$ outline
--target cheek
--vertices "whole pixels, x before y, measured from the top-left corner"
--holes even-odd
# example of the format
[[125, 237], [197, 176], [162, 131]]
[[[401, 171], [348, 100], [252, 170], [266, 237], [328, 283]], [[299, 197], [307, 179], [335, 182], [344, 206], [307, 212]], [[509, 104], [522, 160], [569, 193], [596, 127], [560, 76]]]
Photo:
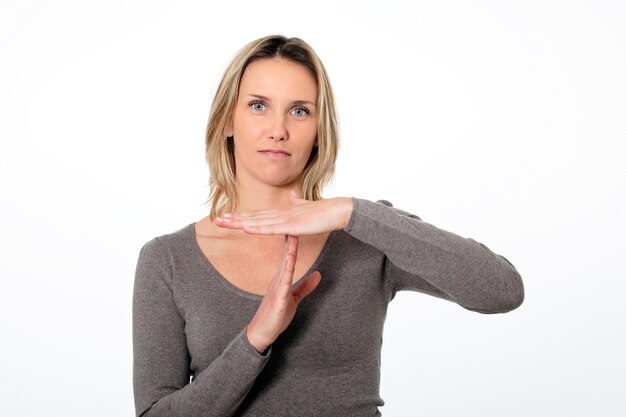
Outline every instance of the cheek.
[[312, 122], [314, 123], [309, 123], [299, 126], [299, 130], [298, 135], [307, 142], [313, 143], [317, 135], [317, 122]]
[[250, 124], [248, 120], [247, 121], [245, 117], [239, 116], [235, 118], [233, 124], [234, 131], [235, 137], [244, 135], [250, 128]]
[[260, 124], [258, 118], [253, 116], [246, 112], [246, 109], [239, 109], [234, 113], [233, 123], [234, 133], [239, 132], [241, 136], [241, 134], [246, 134], [252, 132], [259, 129]]
[[314, 127], [300, 132], [302, 141], [302, 145], [299, 150], [300, 158], [305, 161], [310, 157], [312, 151], [313, 151], [317, 135], [317, 131], [316, 127]]

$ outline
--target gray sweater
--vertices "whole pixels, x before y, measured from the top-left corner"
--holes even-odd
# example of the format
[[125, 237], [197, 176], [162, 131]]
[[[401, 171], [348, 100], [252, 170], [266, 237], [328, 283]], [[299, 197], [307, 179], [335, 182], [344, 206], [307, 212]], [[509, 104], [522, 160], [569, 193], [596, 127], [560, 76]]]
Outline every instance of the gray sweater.
[[194, 223], [148, 241], [140, 250], [135, 276], [133, 300], [133, 378], [136, 415], [149, 417], [206, 416], [381, 416], [379, 409], [384, 403], [379, 394], [380, 362], [383, 328], [388, 304], [400, 290], [416, 291], [455, 302], [466, 309], [482, 313], [503, 313], [519, 307], [525, 297], [521, 276], [509, 261], [475, 240], [458, 236], [422, 221], [419, 217], [396, 208], [384, 200], [374, 202], [353, 197], [353, 211], [346, 229], [331, 232], [319, 256], [303, 278], [315, 270], [321, 271], [322, 280], [316, 290], [302, 301], [291, 324], [263, 356], [247, 340], [245, 330], [261, 302], [261, 296], [238, 289], [217, 272], [202, 252], [195, 238]]

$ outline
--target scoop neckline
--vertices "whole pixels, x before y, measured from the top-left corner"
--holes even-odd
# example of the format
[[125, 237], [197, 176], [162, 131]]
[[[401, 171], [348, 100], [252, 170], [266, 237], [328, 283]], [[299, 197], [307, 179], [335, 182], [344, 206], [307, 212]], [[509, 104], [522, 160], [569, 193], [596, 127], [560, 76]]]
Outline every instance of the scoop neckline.
[[[200, 257], [203, 262], [217, 278], [216, 281], [234, 291], [238, 294], [247, 298], [251, 298], [257, 300], [262, 300], [265, 294], [259, 294], [247, 291], [240, 288], [235, 285], [218, 271], [203, 252], [198, 242], [195, 229], [196, 221], [189, 224], [190, 233], [189, 234], [196, 254]], [[305, 274], [292, 284], [291, 288], [294, 289], [319, 266], [330, 246], [337, 231], [333, 230], [329, 234], [319, 254], [308, 270], [304, 273]]]

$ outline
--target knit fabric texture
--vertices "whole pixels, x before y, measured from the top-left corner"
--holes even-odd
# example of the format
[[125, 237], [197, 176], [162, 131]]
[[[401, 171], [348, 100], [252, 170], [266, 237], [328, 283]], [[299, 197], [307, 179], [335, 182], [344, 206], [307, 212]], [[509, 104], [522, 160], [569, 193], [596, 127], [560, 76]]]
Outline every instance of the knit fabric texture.
[[301, 416], [382, 416], [379, 408], [385, 403], [379, 394], [382, 335], [388, 305], [398, 291], [414, 291], [451, 301], [466, 309], [481, 313], [503, 313], [517, 308], [524, 300], [524, 287], [519, 273], [507, 259], [493, 252], [481, 243], [438, 228], [384, 200], [374, 201], [353, 197], [353, 211], [345, 230], [336, 230], [330, 233], [318, 258], [294, 286], [315, 270], [320, 271], [322, 279], [318, 287], [300, 303], [293, 321], [264, 355], [257, 352], [247, 339], [246, 328], [259, 306], [262, 296], [239, 289], [223, 277], [210, 263], [199, 247], [193, 223], [171, 233], [156, 237], [144, 244], [140, 251], [135, 273], [132, 311], [133, 321], [133, 380], [136, 416], [152, 417]]

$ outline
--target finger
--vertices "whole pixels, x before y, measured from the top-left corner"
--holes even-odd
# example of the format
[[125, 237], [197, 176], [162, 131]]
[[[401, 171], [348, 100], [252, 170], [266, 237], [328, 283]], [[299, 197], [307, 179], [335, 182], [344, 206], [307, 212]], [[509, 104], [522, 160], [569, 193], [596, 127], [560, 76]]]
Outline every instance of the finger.
[[293, 256], [297, 256], [297, 252], [299, 244], [299, 240], [298, 236], [292, 235], [288, 235], [290, 240], [289, 243], [289, 251], [295, 255]]
[[257, 218], [238, 219], [234, 219], [230, 224], [235, 224], [243, 226], [253, 226], [258, 227], [262, 226], [275, 225], [284, 223], [288, 223], [292, 216], [282, 215], [276, 215], [271, 217]]
[[[225, 220], [219, 219], [215, 219], [215, 225], [222, 228], [236, 230], [242, 230], [247, 232], [250, 234], [271, 234], [266, 231], [264, 233], [259, 233], [257, 226], [245, 225], [238, 221]], [[286, 233], [275, 233], [278, 234], [288, 234]]]
[[319, 271], [313, 271], [292, 293], [294, 301], [297, 306], [302, 299], [303, 299], [313, 291], [317, 287], [321, 280], [321, 275]]
[[289, 259], [289, 253], [290, 247], [293, 243], [291, 241], [289, 236], [285, 234], [285, 244], [281, 261], [279, 268], [276, 274], [268, 286], [267, 291], [268, 294], [275, 291], [277, 287], [279, 287], [282, 281], [285, 277], [285, 273], [287, 268], [287, 263]]
[[290, 192], [289, 195], [289, 202], [292, 204], [298, 205], [303, 204], [308, 202], [309, 201], [303, 198], [300, 198], [296, 195], [295, 195]]
[[288, 236], [288, 251], [286, 256], [285, 265], [280, 282], [284, 286], [290, 289], [293, 278], [293, 274], [295, 269], [295, 265], [297, 258], [298, 238], [294, 236]]
[[265, 234], [289, 234], [280, 230], [286, 230], [290, 223], [289, 219], [285, 217], [270, 217], [262, 219], [222, 219], [216, 218], [215, 223], [218, 226], [230, 229], [240, 229], [258, 234], [260, 233]]
[[280, 217], [280, 213], [276, 212], [266, 213], [259, 213], [253, 212], [255, 213], [237, 215], [223, 216], [217, 217], [221, 219], [234, 220], [239, 220], [256, 219], [272, 217]]
[[258, 226], [242, 226], [240, 229], [249, 234], [256, 235], [276, 235], [285, 234], [293, 236], [298, 236], [302, 234], [306, 234], [304, 230], [299, 230], [294, 224], [288, 223], [283, 223], [279, 224]]
[[294, 267], [295, 263], [295, 257], [291, 252], [286, 255], [284, 268], [281, 272], [277, 274], [276, 278], [272, 284], [271, 283], [272, 289], [271, 290], [274, 297], [278, 297], [278, 299], [285, 300], [290, 296], [290, 291], [293, 278]]
[[220, 217], [224, 218], [239, 219], [262, 218], [273, 217], [281, 217], [288, 213], [295, 213], [297, 209], [300, 213], [302, 208], [298, 207], [299, 205], [310, 202], [307, 200], [300, 200], [299, 204], [293, 204], [273, 209], [263, 210], [244, 212], [239, 212], [225, 213]]
[[244, 220], [259, 219], [276, 218], [280, 218], [300, 213], [303, 211], [301, 207], [288, 206], [286, 207], [269, 210], [251, 212], [243, 213], [232, 214], [228, 216], [221, 216], [217, 218], [220, 218], [234, 220]]
[[233, 218], [243, 218], [259, 216], [263, 216], [275, 214], [278, 210], [279, 209], [270, 209], [268, 210], [260, 210], [256, 211], [240, 212], [225, 213], [220, 217]]
[[285, 235], [285, 241], [280, 266], [279, 264], [278, 275], [279, 275], [283, 273], [285, 269], [286, 265], [289, 245], [288, 237], [289, 236]]

